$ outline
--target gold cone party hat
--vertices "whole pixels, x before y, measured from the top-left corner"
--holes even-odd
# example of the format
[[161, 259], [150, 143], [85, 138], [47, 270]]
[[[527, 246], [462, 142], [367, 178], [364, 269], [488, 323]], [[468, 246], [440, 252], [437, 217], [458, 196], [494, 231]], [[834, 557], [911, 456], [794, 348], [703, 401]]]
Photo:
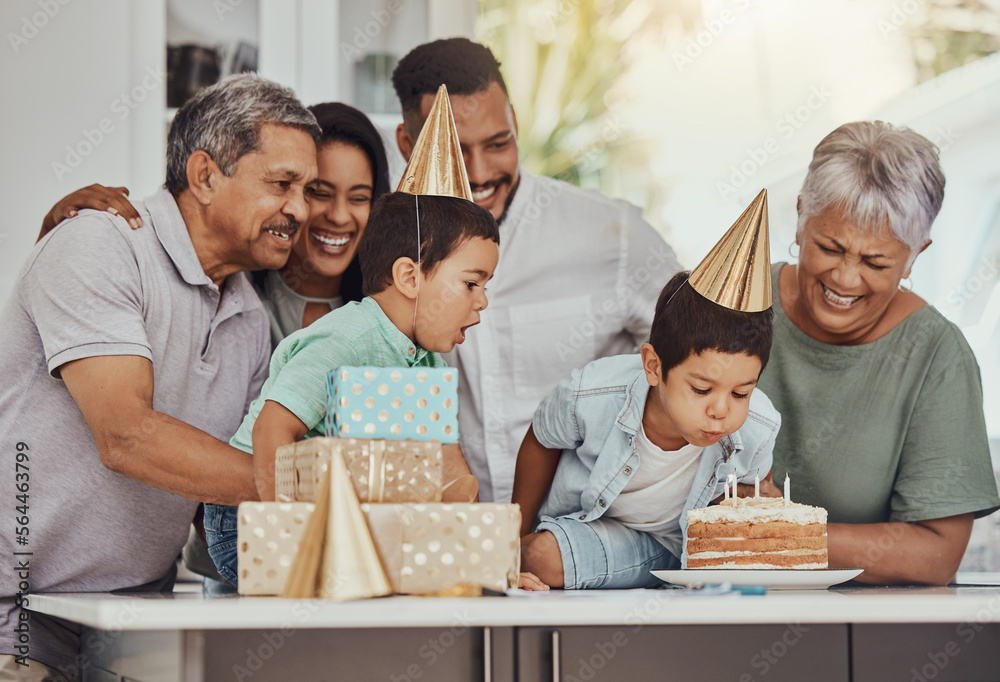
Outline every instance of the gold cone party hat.
[[314, 510], [307, 523], [285, 585], [281, 593], [281, 598], [310, 599], [317, 597], [317, 588], [320, 574], [330, 508], [330, 477], [329, 472], [322, 480], [315, 502]]
[[329, 469], [330, 493], [326, 538], [319, 582], [319, 597], [338, 600], [363, 599], [391, 594], [391, 587], [374, 544], [371, 534], [341, 453], [337, 451], [332, 456]]
[[455, 124], [446, 87], [442, 84], [437, 93], [432, 107], [415, 144], [397, 191], [419, 195], [433, 195], [457, 197], [473, 201]]
[[689, 276], [688, 282], [699, 294], [724, 307], [743, 312], [760, 312], [772, 307], [771, 273], [768, 228], [767, 193], [764, 188], [738, 219]]

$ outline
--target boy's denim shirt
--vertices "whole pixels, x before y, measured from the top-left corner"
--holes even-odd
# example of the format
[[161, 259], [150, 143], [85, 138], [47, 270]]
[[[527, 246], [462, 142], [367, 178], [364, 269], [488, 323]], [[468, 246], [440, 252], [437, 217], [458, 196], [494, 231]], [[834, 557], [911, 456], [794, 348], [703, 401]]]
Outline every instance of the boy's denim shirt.
[[[603, 358], [590, 363], [559, 384], [537, 409], [533, 419], [534, 434], [544, 447], [563, 450], [549, 494], [539, 514], [552, 517], [569, 516], [585, 522], [600, 518], [612, 504], [640, 464], [634, 440], [640, 428], [649, 387], [642, 366], [641, 356], [637, 354]], [[780, 415], [763, 392], [756, 388], [751, 395], [748, 416], [742, 428], [704, 449], [693, 484], [681, 513], [681, 525], [684, 532], [683, 546], [666, 547], [686, 565], [687, 511], [703, 507], [723, 493], [727, 474], [735, 473], [740, 482], [753, 484], [756, 475], [764, 476], [771, 470], [774, 442], [780, 426]]]

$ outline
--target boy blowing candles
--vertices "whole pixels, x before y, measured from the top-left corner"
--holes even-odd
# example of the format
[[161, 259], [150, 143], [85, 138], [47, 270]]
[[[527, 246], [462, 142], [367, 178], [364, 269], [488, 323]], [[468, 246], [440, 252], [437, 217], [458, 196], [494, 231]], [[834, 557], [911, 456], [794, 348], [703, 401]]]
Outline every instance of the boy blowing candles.
[[[522, 506], [522, 587], [531, 590], [653, 587], [661, 583], [649, 570], [679, 568], [687, 510], [705, 506], [722, 495], [728, 473], [751, 483], [740, 492], [750, 495], [756, 475], [769, 473], [780, 417], [763, 392], [753, 390], [769, 356], [772, 336], [771, 290], [767, 230], [766, 191], [761, 193], [692, 274], [676, 274], [662, 290], [657, 303], [649, 341], [637, 354], [599, 359], [576, 371], [540, 403], [518, 454], [512, 501]], [[767, 478], [763, 492], [778, 496]]]
[[[479, 323], [481, 311], [487, 307], [485, 288], [498, 263], [499, 228], [488, 210], [473, 204], [446, 93], [438, 96], [397, 192], [381, 196], [374, 204], [358, 251], [365, 298], [337, 309], [282, 341], [272, 355], [268, 379], [230, 444], [254, 455], [254, 472], [260, 500], [275, 500], [274, 468], [277, 447], [322, 434], [326, 412], [327, 372], [341, 366], [444, 367], [441, 355], [464, 341], [466, 329]], [[221, 576], [237, 586], [237, 507], [206, 505], [205, 518], [207, 546]], [[458, 447], [445, 446], [444, 477], [447, 482], [469, 471]]]

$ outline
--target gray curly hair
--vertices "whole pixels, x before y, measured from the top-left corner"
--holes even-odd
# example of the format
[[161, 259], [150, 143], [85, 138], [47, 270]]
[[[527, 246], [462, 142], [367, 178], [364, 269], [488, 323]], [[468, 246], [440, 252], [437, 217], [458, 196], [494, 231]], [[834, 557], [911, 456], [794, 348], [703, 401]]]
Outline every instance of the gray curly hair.
[[940, 209], [944, 198], [945, 178], [940, 166], [938, 148], [926, 138], [911, 130], [879, 121], [845, 123], [826, 136], [817, 146], [799, 197], [801, 202], [796, 234], [802, 235], [807, 219], [833, 205], [843, 206], [845, 218], [861, 228], [884, 239], [886, 227], [892, 236], [910, 247], [909, 266], [929, 237], [930, 228]]
[[322, 133], [313, 114], [301, 104], [291, 89], [277, 84], [251, 72], [231, 76], [198, 92], [179, 109], [171, 124], [167, 144], [167, 169], [165, 187], [175, 196], [188, 187], [186, 168], [189, 157], [196, 151], [203, 150], [213, 159], [224, 175], [229, 176], [242, 156], [255, 150], [259, 144], [261, 127], [265, 124], [283, 125], [303, 130], [317, 141]]

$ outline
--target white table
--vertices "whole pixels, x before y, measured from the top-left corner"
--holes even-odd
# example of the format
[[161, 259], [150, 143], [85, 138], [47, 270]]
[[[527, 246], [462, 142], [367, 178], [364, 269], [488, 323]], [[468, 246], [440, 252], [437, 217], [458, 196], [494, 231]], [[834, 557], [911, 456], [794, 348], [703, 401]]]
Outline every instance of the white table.
[[1000, 587], [955, 587], [947, 588], [847, 588], [824, 591], [772, 592], [762, 596], [704, 595], [672, 590], [611, 591], [465, 599], [400, 597], [345, 603], [254, 598], [205, 599], [191, 591], [163, 595], [71, 594], [30, 596], [30, 609], [85, 625], [84, 648], [92, 664], [84, 671], [87, 679], [159, 681], [272, 680], [473, 680], [533, 682], [537, 680], [794, 680], [982, 682], [1000, 680]]

